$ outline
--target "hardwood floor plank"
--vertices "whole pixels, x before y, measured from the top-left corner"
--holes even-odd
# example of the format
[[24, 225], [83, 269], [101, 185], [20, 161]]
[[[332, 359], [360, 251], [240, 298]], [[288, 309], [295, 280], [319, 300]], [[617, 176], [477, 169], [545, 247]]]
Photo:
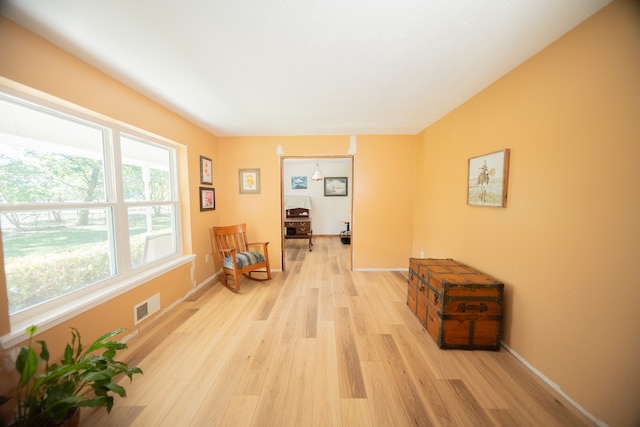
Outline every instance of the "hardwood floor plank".
[[343, 283], [342, 279], [340, 275], [333, 275], [330, 282], [330, 286], [332, 286], [333, 307], [349, 307], [350, 295], [346, 290]]
[[235, 386], [235, 393], [241, 395], [259, 395], [264, 385], [266, 378], [267, 372], [280, 337], [280, 318], [275, 315], [265, 323], [263, 331], [260, 335], [255, 347], [250, 356], [248, 365], [244, 373]]
[[172, 410], [174, 402], [183, 394], [185, 389], [189, 385], [189, 380], [185, 379], [167, 379], [160, 383], [156, 395], [162, 397], [151, 400], [141, 413], [129, 425], [129, 427], [145, 427], [151, 425], [158, 426], [162, 425], [163, 421]]
[[338, 374], [335, 331], [333, 322], [319, 322], [318, 328], [315, 363], [314, 391], [312, 425], [314, 427], [319, 427], [340, 426], [342, 417], [340, 409], [341, 405], [340, 392], [340, 386]]
[[280, 337], [277, 345], [274, 350], [272, 360], [279, 361], [284, 361], [291, 362], [293, 355], [296, 340], [304, 336], [303, 330], [305, 315], [304, 310], [305, 306], [304, 301], [304, 297], [300, 296], [291, 296], [290, 300], [289, 308], [280, 329]]
[[489, 409], [485, 411], [492, 421], [492, 425], [496, 427], [511, 427], [515, 426], [528, 427], [534, 427], [535, 424], [530, 424], [525, 420], [523, 420], [515, 414], [513, 410], [509, 409]]
[[420, 352], [415, 345], [413, 338], [405, 326], [397, 325], [392, 327], [392, 333], [404, 361], [417, 388], [417, 392], [421, 394], [423, 402], [426, 402], [426, 410], [437, 425], [454, 427], [455, 423], [449, 411], [447, 404], [442, 395], [439, 389], [444, 385], [437, 380], [434, 374], [430, 369], [423, 352]]
[[215, 293], [219, 292], [220, 288], [215, 286], [213, 281], [202, 287], [195, 292], [185, 298], [184, 301], [186, 303], [190, 302], [192, 303], [196, 303], [200, 301], [202, 302], [206, 302], [205, 295], [215, 295], [211, 290], [215, 289]]
[[342, 245], [337, 237], [314, 236], [314, 250], [309, 252], [304, 240], [292, 253], [286, 241], [287, 271], [274, 273], [271, 282], [242, 281], [241, 293], [232, 293], [219, 284], [204, 287], [156, 321], [143, 326], [138, 335], [130, 337], [123, 359], [144, 370], [144, 375], [118, 381], [127, 389], [128, 398], [116, 399], [112, 413], [84, 408], [81, 412], [82, 425], [104, 427], [156, 426], [229, 427], [371, 426], [396, 427], [433, 425], [448, 427], [490, 425], [510, 427], [592, 426], [587, 418], [507, 352], [447, 350], [439, 348], [406, 304], [407, 274], [403, 272], [349, 271], [350, 245]]
[[[355, 286], [353, 278], [351, 274], [346, 273], [340, 275], [341, 282], [344, 288], [346, 295], [354, 297], [358, 295], [358, 292]], [[345, 270], [337, 270], [337, 274], [341, 274], [340, 273]]]
[[491, 426], [491, 422], [487, 414], [482, 409], [462, 380], [446, 380], [446, 383], [452, 388], [455, 398], [451, 400], [458, 404], [457, 410], [454, 410], [455, 417], [459, 417], [460, 422], [459, 425], [472, 425], [480, 427], [483, 426]]
[[306, 300], [306, 305], [305, 312], [306, 314], [304, 328], [304, 338], [315, 338], [317, 335], [318, 309], [319, 299], [319, 288], [310, 288], [307, 293]]
[[198, 309], [188, 308], [190, 309], [180, 310], [176, 312], [177, 316], [166, 319], [162, 324], [162, 330], [154, 333], [144, 334], [139, 338], [138, 345], [133, 349], [128, 349], [124, 354], [123, 360], [133, 366], [137, 366], [141, 364], [143, 359], [152, 353], [153, 349], [161, 345], [172, 331], [174, 331], [198, 311]]
[[337, 427], [341, 425], [345, 427], [372, 427], [375, 425], [371, 416], [368, 399], [342, 399], [341, 404], [342, 424], [331, 424]]
[[109, 414], [104, 408], [95, 409], [85, 408], [81, 411], [81, 416], [79, 425], [84, 426], [100, 427], [119, 426], [131, 426], [144, 410], [146, 406], [120, 406], [118, 407], [114, 407]]
[[174, 333], [169, 335], [164, 342], [138, 365], [143, 371], [143, 375], [137, 375], [130, 384], [128, 377], [123, 377], [119, 382], [127, 391], [127, 398], [117, 400], [113, 405], [134, 406], [145, 406], [150, 405], [155, 399], [161, 399], [157, 392], [161, 387], [163, 382], [168, 378], [175, 378], [181, 367], [182, 353], [181, 349], [188, 345], [189, 341], [187, 335], [183, 334]]
[[301, 338], [296, 340], [292, 362], [289, 366], [289, 370], [287, 374], [288, 380], [287, 392], [284, 404], [287, 409], [284, 414], [282, 425], [293, 426], [310, 426], [312, 423], [314, 392], [315, 374], [316, 365], [315, 361], [316, 351], [316, 339]]
[[453, 357], [450, 359], [460, 373], [459, 375], [470, 392], [482, 408], [489, 409], [509, 409], [508, 405], [500, 395], [486, 379], [479, 370], [479, 365], [473, 352], [463, 351], [457, 351], [452, 353]]
[[231, 398], [220, 423], [220, 426], [239, 427], [249, 427], [253, 425], [253, 419], [257, 406], [259, 397], [256, 395], [234, 395]]
[[425, 409], [425, 402], [423, 402], [416, 388], [413, 377], [410, 376], [410, 372], [403, 359], [392, 336], [387, 334], [379, 335], [379, 345], [384, 356], [383, 364], [391, 381], [390, 386], [394, 388], [394, 395], [402, 396], [399, 407], [405, 415], [409, 425], [424, 426], [430, 426], [434, 424]]
[[[263, 299], [260, 304], [260, 308], [256, 312], [255, 320], [264, 320], [268, 319], [270, 314], [275, 306], [277, 301], [279, 297], [279, 292], [274, 292], [271, 288], [270, 291], [266, 293]], [[276, 287], [280, 285], [280, 283], [275, 284], [270, 284], [271, 286]]]
[[[535, 425], [562, 426], [566, 425], [577, 426], [589, 426], [594, 425], [584, 415], [577, 413], [577, 410], [566, 403], [562, 403], [562, 398], [556, 396], [555, 391], [545, 384], [517, 361], [512, 355], [502, 351], [498, 353], [479, 352], [474, 355], [479, 366], [479, 370], [494, 388], [502, 391], [501, 396], [510, 408], [512, 408], [523, 425]], [[553, 407], [546, 405], [539, 405], [536, 400], [540, 399], [557, 402]], [[536, 384], [533, 388], [531, 384]]]
[[[234, 395], [234, 383], [236, 385], [249, 364], [249, 360], [245, 355], [254, 347], [257, 336], [242, 335], [244, 336], [225, 336], [229, 341], [224, 352], [216, 350], [209, 355], [210, 360], [210, 366], [214, 367], [215, 376], [209, 382], [209, 387], [192, 419], [192, 425], [220, 425], [223, 417]], [[167, 423], [165, 427], [170, 427], [172, 423]]]
[[374, 426], [378, 427], [397, 426], [408, 426], [407, 421], [404, 417], [399, 416], [402, 396], [396, 395], [391, 387], [389, 387], [390, 379], [389, 379], [384, 366], [384, 362], [364, 362], [362, 363], [367, 392], [367, 400], [372, 421]]
[[283, 422], [285, 414], [288, 408], [286, 408], [285, 401], [288, 390], [288, 378], [289, 364], [286, 362], [272, 362], [267, 369], [267, 376], [264, 387], [259, 396], [258, 407], [252, 425], [257, 427], [268, 426], [285, 426]]
[[363, 336], [376, 333], [379, 328], [376, 328], [377, 320], [375, 316], [367, 307], [365, 297], [359, 297], [355, 298], [349, 298], [348, 305], [350, 313], [350, 317], [353, 324], [355, 334], [359, 336]]
[[338, 307], [334, 309], [334, 323], [336, 339], [336, 348], [338, 363], [338, 372], [340, 380], [340, 396], [343, 398], [366, 398], [366, 389], [364, 385], [358, 353], [351, 326], [349, 308]]
[[333, 294], [333, 288], [330, 284], [326, 283], [322, 283], [318, 285], [319, 291], [318, 314], [318, 321], [333, 321], [333, 310], [334, 306], [333, 301], [334, 301]]

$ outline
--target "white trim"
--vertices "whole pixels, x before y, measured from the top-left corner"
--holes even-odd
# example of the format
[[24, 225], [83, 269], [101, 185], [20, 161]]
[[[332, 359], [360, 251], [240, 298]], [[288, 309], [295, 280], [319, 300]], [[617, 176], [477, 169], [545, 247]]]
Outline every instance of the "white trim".
[[58, 306], [22, 322], [12, 323], [10, 332], [0, 338], [0, 348], [8, 349], [29, 338], [24, 329], [31, 325], [38, 325], [40, 331], [44, 331], [52, 328], [69, 319], [98, 306], [136, 287], [162, 275], [173, 269], [189, 263], [194, 263], [195, 255], [183, 255], [136, 275], [102, 288], [62, 305]]
[[[181, 206], [184, 200], [178, 191], [180, 187], [178, 165], [179, 154], [186, 149], [185, 145], [163, 137], [28, 87], [0, 76], [0, 98], [63, 119], [101, 130], [103, 134], [103, 148], [102, 157], [104, 161], [106, 200], [94, 203], [2, 204], [2, 211], [32, 211], [57, 209], [66, 210], [89, 208], [102, 208], [111, 220], [106, 223], [115, 223], [115, 227], [106, 226], [113, 255], [111, 259], [111, 271], [115, 273], [99, 283], [95, 283], [65, 295], [60, 295], [55, 302], [47, 301], [9, 315], [11, 332], [0, 338], [0, 349], [25, 337], [24, 328], [37, 323], [41, 329], [51, 328], [48, 324], [54, 325], [85, 310], [77, 310], [77, 300], [88, 306], [96, 299], [109, 299], [119, 294], [121, 288], [125, 291], [153, 278], [155, 270], [164, 272], [181, 264], [182, 259], [194, 260], [180, 255], [183, 246], [182, 211]], [[161, 147], [169, 152], [170, 164], [171, 199], [167, 201], [125, 201], [123, 197], [122, 180], [115, 178], [121, 175], [121, 150], [120, 135], [157, 147]], [[174, 234], [176, 249], [171, 259], [159, 262], [157, 266], [132, 266], [128, 244], [120, 237], [128, 235], [128, 208], [155, 205], [171, 207], [173, 211], [172, 230]], [[120, 240], [121, 244], [113, 243]], [[118, 265], [113, 264], [118, 259]]]
[[608, 424], [596, 418], [561, 390], [560, 387], [543, 374], [511, 348], [503, 342], [501, 342], [502, 347], [503, 347], [527, 368], [553, 389], [578, 410], [599, 427], [608, 427]]

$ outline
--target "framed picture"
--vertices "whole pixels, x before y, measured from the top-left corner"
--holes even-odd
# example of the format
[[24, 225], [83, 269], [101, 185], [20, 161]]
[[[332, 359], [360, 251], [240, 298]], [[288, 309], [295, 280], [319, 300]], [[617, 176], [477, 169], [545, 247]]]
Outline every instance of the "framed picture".
[[348, 196], [348, 177], [324, 177], [324, 196]]
[[507, 149], [496, 152], [468, 159], [468, 180], [467, 205], [502, 207], [506, 207], [509, 164], [510, 150]]
[[307, 180], [307, 176], [292, 176], [291, 181], [291, 188], [295, 190], [296, 189], [308, 189]]
[[240, 193], [245, 194], [260, 194], [260, 169], [239, 169], [239, 189]]
[[201, 187], [199, 188], [200, 198], [200, 211], [204, 211], [215, 210], [215, 188]]
[[209, 184], [209, 185], [213, 184], [212, 173], [212, 160], [203, 156], [200, 156], [200, 183], [203, 184]]

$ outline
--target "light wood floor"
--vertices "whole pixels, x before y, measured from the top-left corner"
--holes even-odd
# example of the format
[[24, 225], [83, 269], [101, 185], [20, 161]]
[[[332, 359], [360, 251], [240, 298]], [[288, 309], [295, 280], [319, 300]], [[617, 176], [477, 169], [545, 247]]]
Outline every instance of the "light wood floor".
[[592, 423], [503, 349], [499, 352], [440, 350], [406, 306], [407, 274], [399, 272], [349, 272], [349, 246], [341, 244], [338, 237], [316, 237], [313, 253], [308, 251], [305, 240], [287, 241], [287, 271], [274, 273], [273, 281], [259, 283], [243, 279], [241, 293], [235, 294], [217, 284], [202, 290], [130, 341], [125, 360], [145, 371], [130, 384], [124, 379], [129, 397], [117, 400], [112, 411], [82, 409], [82, 426], [279, 426], [569, 426], [588, 426]]

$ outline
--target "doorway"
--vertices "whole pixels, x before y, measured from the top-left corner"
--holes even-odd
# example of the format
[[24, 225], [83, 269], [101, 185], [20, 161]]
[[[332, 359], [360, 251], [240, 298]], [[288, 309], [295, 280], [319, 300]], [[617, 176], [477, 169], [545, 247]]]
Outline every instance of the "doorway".
[[[282, 270], [286, 269], [287, 226], [285, 228], [286, 212], [285, 206], [290, 204], [292, 199], [309, 203], [309, 219], [312, 231], [311, 239], [321, 236], [331, 236], [342, 241], [344, 231], [349, 230], [349, 268], [352, 269], [352, 255], [353, 229], [352, 216], [354, 187], [353, 182], [353, 156], [347, 155], [321, 155], [317, 156], [281, 156], [281, 254]], [[311, 180], [317, 164], [322, 176], [321, 180]], [[344, 191], [339, 186], [336, 192], [333, 184], [340, 185], [345, 184]], [[312, 251], [314, 246], [309, 246]]]

